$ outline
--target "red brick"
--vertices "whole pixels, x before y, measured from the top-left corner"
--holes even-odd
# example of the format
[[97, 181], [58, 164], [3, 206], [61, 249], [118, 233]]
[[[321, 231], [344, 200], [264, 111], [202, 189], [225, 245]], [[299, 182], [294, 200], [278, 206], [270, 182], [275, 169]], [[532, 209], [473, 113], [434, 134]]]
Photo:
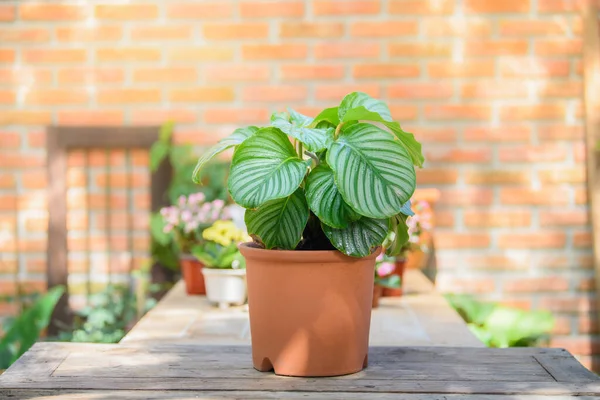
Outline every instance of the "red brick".
[[0, 111], [0, 125], [46, 125], [50, 124], [52, 119], [50, 111], [23, 111], [10, 110], [6, 111]]
[[473, 127], [469, 128], [465, 128], [463, 136], [465, 140], [476, 142], [529, 142], [531, 135], [531, 128], [524, 126], [504, 126], [501, 128]]
[[303, 59], [307, 56], [308, 50], [306, 44], [296, 43], [290, 43], [286, 44], [248, 44], [242, 45], [242, 56], [244, 60], [265, 60], [276, 59]]
[[124, 80], [124, 70], [121, 68], [67, 68], [58, 70], [58, 82], [61, 84], [67, 84], [69, 83], [78, 84], [115, 83], [122, 83]]
[[524, 270], [529, 267], [528, 258], [521, 255], [514, 257], [499, 255], [489, 255], [478, 255], [453, 257], [445, 261], [441, 260], [440, 269], [446, 268], [446, 261], [448, 264], [447, 268], [451, 268], [459, 263], [466, 266], [470, 269], [483, 270], [497, 270], [501, 271]]
[[564, 232], [557, 232], [545, 231], [542, 233], [518, 233], [512, 232], [509, 234], [500, 234], [498, 237], [498, 247], [502, 249], [518, 248], [519, 249], [560, 249], [565, 247], [566, 241], [566, 236]]
[[243, 19], [248, 18], [266, 18], [289, 17], [303, 17], [305, 11], [304, 2], [300, 1], [286, 1], [282, 2], [278, 1], [258, 1], [242, 1], [240, 4], [240, 14]]
[[403, 125], [403, 130], [411, 132], [418, 132], [418, 140], [423, 143], [455, 143], [457, 139], [457, 133], [455, 128], [449, 127], [441, 127], [437, 128], [433, 127], [413, 126], [407, 127]]
[[321, 85], [317, 85], [315, 89], [315, 98], [318, 100], [328, 100], [341, 101], [342, 98], [349, 93], [356, 91], [364, 92], [376, 98], [379, 98], [381, 93], [379, 84], [323, 84]]
[[588, 200], [587, 196], [588, 194], [586, 189], [582, 188], [575, 190], [575, 204], [580, 205], [584, 204], [586, 205], [588, 204]]
[[173, 83], [187, 82], [192, 83], [197, 81], [198, 75], [195, 67], [155, 67], [153, 68], [147, 68], [137, 69], [133, 71], [133, 81], [137, 83], [146, 82]]
[[39, 89], [30, 91], [27, 93], [24, 100], [27, 105], [55, 105], [78, 104], [86, 104], [89, 100], [87, 92], [85, 90], [75, 89]]
[[538, 0], [538, 10], [543, 13], [559, 13], [580, 11], [584, 3], [580, 0]]
[[549, 125], [544, 125], [543, 127], [539, 126], [537, 135], [540, 140], [549, 141], [554, 141], [571, 140], [571, 141], [583, 139], [584, 133], [582, 126]]
[[597, 318], [586, 315], [582, 315], [577, 319], [579, 319], [578, 328], [578, 333], [583, 334], [595, 334], [600, 333], [600, 324]]
[[21, 4], [19, 7], [19, 18], [26, 21], [72, 21], [85, 19], [87, 14], [85, 8], [80, 6], [64, 4], [38, 3], [31, 3], [27, 4]]
[[555, 188], [532, 189], [525, 187], [519, 188], [504, 188], [500, 189], [500, 199], [502, 204], [515, 205], [563, 205], [569, 203], [569, 193], [559, 187]]
[[411, 99], [444, 99], [452, 97], [454, 91], [452, 83], [442, 82], [437, 83], [402, 83], [392, 84], [388, 86], [388, 95], [390, 98]]
[[118, 62], [156, 61], [160, 61], [161, 57], [161, 51], [157, 48], [120, 47], [115, 47], [111, 48], [101, 48], [96, 50], [96, 61], [101, 62], [109, 62], [113, 61]]
[[455, 224], [455, 220], [454, 215], [452, 211], [448, 211], [436, 210], [435, 215], [435, 226], [440, 227], [452, 228]]
[[490, 0], [466, 0], [464, 7], [467, 13], [479, 14], [494, 13], [511, 13], [528, 12], [530, 9], [530, 5], [528, 1], [516, 0], [488, 1]]
[[97, 96], [97, 100], [99, 104], [122, 104], [145, 103], [158, 103], [161, 99], [161, 91], [158, 89], [103, 89], [98, 91]]
[[121, 125], [124, 121], [123, 111], [117, 110], [112, 111], [108, 110], [60, 110], [58, 113], [58, 123], [66, 125]]
[[388, 64], [356, 64], [353, 68], [353, 77], [358, 79], [365, 78], [397, 78], [418, 77], [420, 74], [420, 70], [419, 66], [413, 63], [406, 63], [402, 64], [398, 63], [390, 63]]
[[568, 82], [545, 82], [541, 83], [537, 89], [538, 96], [545, 98], [574, 97], [581, 97], [583, 90], [583, 83], [576, 81], [570, 81]]
[[12, 90], [1, 90], [0, 88], [0, 104], [14, 104], [16, 99], [16, 92]]
[[45, 156], [38, 153], [19, 154], [19, 153], [13, 151], [11, 152], [4, 152], [0, 153], [2, 164], [1, 164], [3, 168], [32, 168], [41, 167], [45, 166]]
[[536, 77], [542, 78], [549, 77], [561, 77], [568, 76], [570, 69], [570, 62], [567, 60], [546, 60], [538, 58], [511, 58], [509, 59], [500, 59], [499, 62], [501, 76], [506, 77], [517, 77], [521, 78]]
[[540, 181], [544, 184], [576, 183], [584, 183], [586, 179], [585, 167], [574, 168], [558, 168], [547, 170], [542, 170], [538, 171], [538, 176]]
[[252, 102], [256, 101], [261, 102], [298, 101], [305, 100], [307, 97], [307, 90], [305, 86], [294, 86], [290, 85], [286, 86], [279, 86], [270, 85], [266, 86], [251, 86], [243, 88], [242, 95], [242, 100], [246, 102]]
[[176, 123], [195, 123], [197, 120], [197, 111], [182, 109], [171, 109], [169, 110], [159, 109], [153, 110], [131, 110], [131, 122], [135, 124], [144, 125], [149, 125], [162, 124], [169, 121], [172, 121]]
[[478, 77], [490, 77], [494, 76], [495, 66], [494, 68], [494, 61], [483, 60], [479, 61], [469, 61], [462, 63], [440, 62], [428, 62], [428, 73], [431, 78], [452, 78], [465, 77], [469, 78]]
[[400, 42], [396, 43], [391, 43], [388, 48], [390, 57], [405, 57], [412, 58], [417, 57], [421, 58], [432, 57], [449, 57], [452, 53], [452, 46], [448, 43], [405, 43]]
[[269, 120], [270, 114], [268, 108], [209, 108], [203, 110], [203, 118], [206, 123], [213, 124], [236, 124], [263, 123]]
[[41, 148], [46, 146], [46, 138], [45, 131], [35, 131], [33, 132], [28, 132], [27, 135], [27, 146], [30, 148]]
[[450, 20], [446, 18], [434, 18], [428, 17], [421, 22], [424, 27], [425, 35], [433, 37], [440, 37], [457, 36], [469, 38], [491, 36], [492, 28], [490, 21], [481, 19], [470, 19]]
[[16, 28], [12, 27], [7, 29], [0, 29], [0, 42], [4, 43], [8, 43], [12, 42], [17, 43], [42, 43], [50, 41], [50, 33], [47, 29], [37, 28]]
[[587, 248], [592, 246], [592, 233], [590, 232], [574, 232], [573, 235], [573, 246], [576, 248]]
[[13, 63], [15, 60], [15, 51], [11, 49], [0, 49], [0, 63]]
[[454, 1], [450, 0], [392, 0], [389, 4], [389, 12], [392, 14], [417, 15], [424, 15], [428, 16], [433, 15], [447, 15], [452, 13], [454, 9]]
[[551, 40], [537, 40], [535, 43], [535, 53], [541, 56], [573, 55], [580, 55], [582, 52], [582, 39], [573, 39], [563, 40], [553, 39]]
[[28, 49], [22, 51], [23, 60], [28, 63], [83, 63], [87, 60], [86, 50], [82, 49]]
[[272, 74], [270, 66], [266, 65], [245, 65], [233, 65], [211, 66], [207, 66], [203, 73], [207, 82], [263, 82], [268, 81]]
[[[47, 185], [47, 177], [45, 169], [37, 169], [33, 171], [23, 171], [21, 174], [21, 180], [23, 188], [28, 189], [45, 189]], [[47, 225], [45, 220], [43, 220], [42, 229], [40, 230], [47, 230]]]
[[395, 20], [388, 21], [361, 21], [355, 22], [350, 25], [350, 35], [356, 37], [386, 37], [413, 36], [417, 35], [419, 30], [417, 21]]
[[555, 317], [554, 326], [552, 330], [552, 334], [555, 335], [568, 335], [572, 332], [571, 325], [571, 319], [567, 317]]
[[541, 120], [564, 119], [566, 111], [564, 105], [560, 104], [536, 104], [538, 105], [524, 106], [503, 106], [500, 113], [500, 119], [507, 121], [520, 121]]
[[464, 222], [465, 226], [473, 228], [513, 227], [527, 227], [531, 225], [531, 212], [527, 210], [496, 209], [489, 211], [464, 211]]
[[101, 41], [108, 41], [110, 42], [119, 40], [122, 36], [122, 28], [118, 26], [95, 26], [93, 27], [60, 27], [56, 28], [56, 36], [58, 41], [65, 42]]
[[491, 107], [486, 105], [480, 105], [462, 104], [460, 105], [449, 104], [445, 105], [426, 105], [424, 110], [426, 118], [433, 120], [487, 120], [491, 118]]
[[332, 22], [283, 22], [280, 26], [279, 33], [281, 37], [286, 38], [320, 38], [318, 39], [341, 37], [344, 33], [344, 26], [342, 23]]
[[233, 59], [233, 50], [234, 49], [222, 46], [200, 46], [202, 47], [178, 48], [172, 49], [169, 54], [169, 61], [174, 62], [190, 62], [194, 63], [206, 61], [227, 61]]
[[412, 120], [416, 119], [418, 115], [418, 109], [416, 105], [410, 105], [402, 104], [398, 105], [394, 104], [389, 104], [390, 111], [392, 116], [394, 120], [399, 120], [403, 121]]
[[493, 170], [483, 170], [473, 171], [474, 170], [465, 172], [465, 182], [469, 184], [480, 185], [520, 184], [525, 184], [530, 182], [530, 175], [528, 171]]
[[[16, 190], [16, 181], [14, 176], [7, 173], [0, 173], [0, 189], [11, 189]], [[1, 138], [0, 140], [0, 145], [1, 143]]]
[[494, 291], [496, 283], [493, 279], [487, 278], [486, 279], [480, 278], [469, 278], [463, 279], [448, 277], [444, 275], [438, 275], [436, 278], [436, 288], [442, 291], [457, 293], [467, 293], [471, 294], [478, 293], [489, 293]]
[[170, 100], [174, 102], [226, 102], [233, 101], [234, 95], [232, 88], [226, 87], [195, 87], [197, 88], [175, 89], [170, 92]]
[[15, 132], [4, 131], [0, 131], [0, 148], [5, 149], [13, 148], [14, 149], [19, 148], [21, 143], [21, 136], [19, 133]]
[[315, 58], [320, 59], [356, 58], [378, 58], [381, 52], [379, 43], [375, 42], [348, 43], [332, 42], [329, 43], [322, 42], [315, 44]]
[[204, 1], [200, 3], [195, 3], [183, 2], [171, 4], [167, 4], [167, 17], [175, 19], [189, 19], [193, 20], [204, 19], [225, 19], [232, 16], [234, 10], [233, 3], [228, 1]]
[[539, 305], [540, 309], [547, 309], [548, 311], [564, 313], [588, 313], [591, 311], [596, 310], [596, 300], [592, 297], [585, 295], [586, 296], [552, 297], [544, 297], [540, 298]]
[[544, 276], [546, 277], [526, 278], [522, 277], [516, 280], [512, 280], [505, 282], [503, 288], [505, 292], [512, 293], [528, 293], [551, 292], [563, 292], [569, 290], [569, 284], [568, 280], [560, 276]]
[[381, 7], [380, 0], [346, 0], [342, 1], [336, 0], [313, 0], [313, 13], [318, 16], [329, 15], [357, 15], [362, 16], [372, 14], [379, 14]]
[[489, 148], [469, 149], [462, 148], [464, 149], [446, 149], [437, 151], [433, 150], [426, 151], [426, 160], [430, 162], [459, 163], [488, 163], [491, 159], [491, 152]]
[[596, 354], [600, 353], [600, 339], [591, 337], [553, 337], [550, 343], [550, 347], [554, 347], [563, 348], [575, 355], [589, 355]]
[[501, 36], [527, 36], [538, 35], [542, 36], [549, 35], [566, 35], [567, 31], [567, 25], [565, 21], [556, 19], [550, 20], [528, 19], [522, 20], [508, 19], [499, 21], [499, 32]]
[[133, 26], [131, 32], [131, 38], [134, 40], [142, 40], [140, 41], [155, 40], [163, 41], [170, 40], [187, 40], [192, 38], [193, 28], [191, 25], [179, 25], [175, 26]]
[[517, 83], [502, 81], [486, 81], [484, 82], [468, 82], [463, 84], [462, 87], [461, 94], [463, 98], [519, 98], [527, 97], [528, 93], [528, 87], [521, 82]]
[[3, 84], [14, 85], [32, 84], [39, 85], [48, 84], [52, 82], [52, 71], [48, 70], [34, 69], [29, 69], [25, 70], [8, 68], [4, 69], [0, 68], [0, 80]]
[[587, 155], [586, 153], [587, 149], [584, 143], [574, 143], [573, 146], [573, 157], [576, 163], [583, 163], [586, 161]]
[[566, 149], [562, 146], [548, 144], [543, 145], [533, 146], [517, 146], [503, 147], [498, 149], [499, 160], [502, 162], [548, 162], [565, 160], [566, 156]]
[[476, 248], [488, 248], [491, 242], [489, 234], [484, 232], [478, 233], [459, 233], [440, 231], [438, 231], [434, 234], [436, 247], [442, 249], [453, 249]]
[[158, 5], [147, 3], [149, 4], [110, 4], [96, 5], [95, 10], [95, 14], [96, 18], [106, 20], [149, 20], [156, 19], [158, 15]]
[[0, 5], [0, 21], [3, 22], [10, 22], [15, 20], [16, 14], [15, 10], [16, 10], [15, 6], [13, 5]]
[[517, 40], [497, 40], [493, 41], [487, 40], [469, 41], [465, 43], [465, 56], [501, 56], [510, 55], [512, 56], [527, 55], [529, 45], [527, 39], [519, 39]]
[[428, 185], [431, 184], [453, 184], [457, 183], [458, 177], [458, 171], [449, 169], [440, 169], [428, 168], [426, 169], [419, 169], [416, 171], [417, 179], [417, 183], [421, 185], [424, 184]]
[[313, 65], [300, 64], [296, 65], [282, 65], [280, 68], [280, 73], [283, 80], [307, 80], [336, 79], [340, 79], [344, 77], [345, 67], [342, 65]]
[[131, 174], [113, 172], [108, 175], [104, 173], [96, 174], [95, 184], [99, 187], [105, 187], [108, 183], [111, 187], [116, 188], [125, 188], [130, 187], [134, 188], [147, 187], [149, 184], [149, 175], [145, 173], [129, 173]]
[[228, 40], [251, 39], [263, 39], [268, 37], [269, 33], [269, 25], [265, 22], [254, 22], [236, 23], [229, 22], [225, 23], [205, 23], [202, 27], [203, 37], [209, 40]]

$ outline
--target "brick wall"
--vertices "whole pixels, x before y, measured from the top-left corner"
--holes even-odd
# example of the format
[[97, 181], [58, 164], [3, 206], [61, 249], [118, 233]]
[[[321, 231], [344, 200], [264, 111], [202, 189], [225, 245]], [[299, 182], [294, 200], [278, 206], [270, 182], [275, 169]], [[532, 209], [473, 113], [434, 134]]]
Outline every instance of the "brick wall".
[[[357, 89], [389, 101], [393, 114], [424, 143], [428, 167], [418, 172], [419, 185], [442, 190], [437, 233], [439, 288], [445, 291], [464, 291], [528, 308], [547, 308], [556, 312], [558, 323], [554, 344], [566, 347], [588, 362], [599, 343], [592, 313], [593, 277], [584, 165], [581, 40], [582, 26], [577, 0], [368, 0], [106, 1], [1, 2], [0, 16], [0, 225], [12, 229], [18, 203], [18, 243], [8, 240], [1, 245], [0, 275], [18, 268], [22, 278], [39, 284], [43, 280], [45, 233], [37, 220], [44, 218], [44, 126], [50, 124], [156, 124], [172, 118], [178, 122], [176, 140], [206, 146], [241, 124], [266, 122], [270, 113], [288, 105], [308, 114], [335, 103], [343, 94]], [[17, 259], [9, 251], [15, 247], [20, 250]]]

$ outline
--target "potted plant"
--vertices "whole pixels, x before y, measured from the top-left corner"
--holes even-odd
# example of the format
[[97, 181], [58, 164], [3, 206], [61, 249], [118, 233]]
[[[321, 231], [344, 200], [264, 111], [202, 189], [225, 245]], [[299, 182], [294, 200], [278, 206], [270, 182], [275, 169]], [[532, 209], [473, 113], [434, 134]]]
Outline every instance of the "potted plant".
[[220, 308], [227, 308], [230, 304], [241, 305], [246, 302], [247, 295], [245, 262], [238, 249], [239, 243], [250, 240], [245, 231], [237, 227], [233, 221], [218, 220], [213, 225], [202, 232], [203, 243], [192, 248], [192, 254], [205, 265], [202, 271], [206, 288], [207, 299], [212, 303], [218, 304]]
[[403, 292], [402, 284], [404, 272], [406, 268], [408, 257], [422, 257], [423, 251], [427, 251], [427, 240], [425, 240], [425, 236], [431, 229], [432, 210], [430, 204], [426, 201], [421, 200], [412, 205], [413, 214], [407, 220], [409, 239], [395, 258], [394, 265], [394, 269], [391, 274], [399, 277], [397, 287], [386, 286], [382, 288], [382, 297], [395, 297], [402, 296]]
[[384, 290], [388, 289], [391, 290], [401, 290], [401, 282], [402, 276], [396, 273], [397, 258], [389, 256], [380, 253], [376, 260], [374, 279], [373, 297], [372, 304], [372, 308], [378, 308], [380, 298], [383, 294]]
[[187, 196], [180, 196], [176, 204], [171, 206], [162, 208], [160, 212], [164, 225], [164, 233], [173, 235], [181, 253], [179, 257], [182, 273], [186, 287], [186, 292], [191, 295], [206, 294], [204, 279], [202, 272], [203, 264], [191, 254], [192, 247], [202, 241], [202, 232], [216, 221], [227, 216], [228, 211], [223, 200], [219, 199], [209, 202], [205, 202], [205, 195], [201, 193], [194, 193]]
[[253, 242], [240, 245], [240, 250], [246, 261], [253, 364], [260, 371], [274, 370], [276, 374], [296, 376], [332, 376], [358, 372], [367, 365], [368, 346], [375, 259], [386, 241], [386, 254], [397, 255], [408, 239], [406, 216], [411, 214], [409, 201], [415, 189], [415, 165], [422, 166], [421, 145], [393, 119], [386, 104], [363, 93], [355, 92], [346, 96], [338, 107], [326, 109], [313, 119], [293, 111], [273, 114], [270, 126], [239, 128], [199, 159], [193, 179], [198, 180], [203, 165], [215, 155], [226, 149], [235, 147], [228, 180], [229, 192], [234, 201], [246, 209], [245, 221]]

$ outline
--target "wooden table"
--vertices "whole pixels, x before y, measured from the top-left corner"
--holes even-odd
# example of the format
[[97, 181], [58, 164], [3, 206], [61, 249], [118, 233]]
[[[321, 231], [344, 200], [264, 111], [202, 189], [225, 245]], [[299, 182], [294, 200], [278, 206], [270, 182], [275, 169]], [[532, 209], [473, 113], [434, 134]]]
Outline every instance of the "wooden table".
[[[450, 346], [483, 347], [482, 343], [472, 334], [458, 314], [451, 308], [443, 297], [435, 291], [430, 281], [418, 270], [408, 270], [405, 275], [406, 295], [400, 298], [382, 298], [379, 308], [373, 310], [371, 325], [370, 346]], [[238, 307], [225, 310], [221, 310], [210, 305], [204, 296], [186, 296], [182, 282], [180, 282], [137, 324], [121, 342], [125, 344], [157, 342], [232, 345], [250, 345], [248, 313], [246, 307]]]

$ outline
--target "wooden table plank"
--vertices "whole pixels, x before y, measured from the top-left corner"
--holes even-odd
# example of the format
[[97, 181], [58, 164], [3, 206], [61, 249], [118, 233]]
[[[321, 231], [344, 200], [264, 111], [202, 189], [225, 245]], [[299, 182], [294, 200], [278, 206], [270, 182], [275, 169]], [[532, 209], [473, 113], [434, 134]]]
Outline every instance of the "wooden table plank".
[[[447, 346], [483, 347], [482, 343], [471, 333], [461, 318], [435, 290], [431, 283], [420, 271], [408, 270], [405, 277], [406, 295], [400, 298], [383, 298], [379, 308], [373, 310], [371, 323], [370, 346]], [[250, 345], [250, 337], [247, 307], [236, 307], [226, 310], [221, 310], [210, 305], [204, 296], [189, 296], [185, 294], [183, 282], [179, 282], [126, 336], [121, 342], [126, 344], [162, 341], [189, 343], [225, 345]]]

